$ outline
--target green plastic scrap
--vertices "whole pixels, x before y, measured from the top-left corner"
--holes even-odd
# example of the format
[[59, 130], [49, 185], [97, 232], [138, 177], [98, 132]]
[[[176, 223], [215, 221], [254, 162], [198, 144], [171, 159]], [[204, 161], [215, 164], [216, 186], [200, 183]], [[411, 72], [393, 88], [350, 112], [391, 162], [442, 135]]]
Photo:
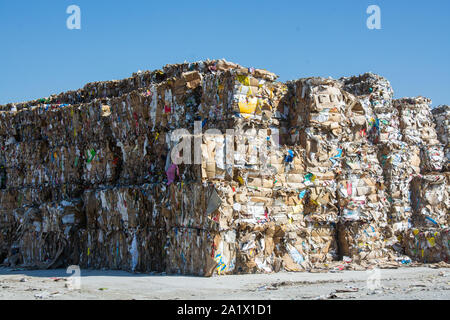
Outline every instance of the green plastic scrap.
[[88, 159], [87, 157], [87, 163], [90, 163], [94, 158], [96, 154], [95, 150], [93, 149], [89, 150], [87, 152]]

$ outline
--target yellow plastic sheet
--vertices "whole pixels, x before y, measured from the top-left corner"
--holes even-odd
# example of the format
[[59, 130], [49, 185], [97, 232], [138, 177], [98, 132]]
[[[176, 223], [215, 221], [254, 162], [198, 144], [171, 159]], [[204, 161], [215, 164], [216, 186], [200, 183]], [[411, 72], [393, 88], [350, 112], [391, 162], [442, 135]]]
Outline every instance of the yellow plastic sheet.
[[242, 84], [246, 86], [250, 86], [250, 80], [248, 76], [242, 75], [238, 75], [237, 78], [238, 81]]
[[244, 101], [240, 101], [239, 104], [240, 113], [242, 113], [251, 114], [255, 112], [257, 105], [257, 98], [255, 97], [251, 97]]

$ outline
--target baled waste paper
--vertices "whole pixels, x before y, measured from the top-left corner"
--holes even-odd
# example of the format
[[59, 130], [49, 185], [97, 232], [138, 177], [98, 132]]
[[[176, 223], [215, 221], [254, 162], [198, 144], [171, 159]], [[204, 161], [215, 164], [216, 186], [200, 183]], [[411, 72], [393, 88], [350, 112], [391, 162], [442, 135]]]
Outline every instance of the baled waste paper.
[[221, 59], [164, 66], [161, 70], [140, 72], [125, 80], [90, 83], [81, 89], [27, 102], [0, 106], [1, 187], [0, 192], [0, 263], [10, 266], [54, 268], [76, 264], [82, 267], [202, 275], [330, 269], [341, 261], [365, 266], [396, 262], [406, 254], [419, 261], [446, 261], [448, 249], [445, 240], [449, 207], [448, 143], [448, 107], [431, 110], [429, 99], [420, 97], [394, 100], [389, 80], [371, 73], [339, 79], [309, 78], [280, 83], [275, 74], [261, 69], [247, 68]]
[[450, 106], [444, 105], [433, 109], [432, 112], [434, 118], [434, 122], [436, 127], [437, 138], [444, 147], [445, 161], [445, 166], [442, 170], [449, 171], [450, 165]]

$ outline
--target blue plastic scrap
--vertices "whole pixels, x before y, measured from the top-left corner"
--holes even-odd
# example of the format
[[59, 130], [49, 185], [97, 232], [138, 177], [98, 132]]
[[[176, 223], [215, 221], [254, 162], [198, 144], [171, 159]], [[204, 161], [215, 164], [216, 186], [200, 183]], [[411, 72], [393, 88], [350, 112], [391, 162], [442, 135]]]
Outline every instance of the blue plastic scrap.
[[289, 163], [293, 161], [294, 155], [293, 151], [292, 150], [288, 150], [288, 154], [285, 158], [285, 162], [288, 162]]

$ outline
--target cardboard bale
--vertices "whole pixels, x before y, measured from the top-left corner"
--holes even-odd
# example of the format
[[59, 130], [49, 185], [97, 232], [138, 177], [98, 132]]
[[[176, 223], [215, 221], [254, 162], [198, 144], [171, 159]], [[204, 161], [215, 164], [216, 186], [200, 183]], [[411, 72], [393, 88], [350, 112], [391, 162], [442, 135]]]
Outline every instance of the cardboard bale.
[[378, 227], [376, 223], [354, 222], [341, 223], [338, 224], [338, 236], [340, 255], [350, 257], [354, 263], [360, 264], [361, 262], [376, 263], [387, 259], [388, 248], [386, 246], [383, 231]]
[[106, 232], [101, 229], [84, 230], [84, 231], [82, 236], [85, 242], [83, 253], [81, 255], [81, 265], [88, 268], [100, 269], [102, 268], [132, 271], [132, 257], [130, 250], [133, 239], [132, 233], [124, 230], [118, 230]]
[[120, 187], [90, 190], [84, 191], [83, 198], [86, 215], [88, 222], [88, 228], [101, 229], [106, 232], [131, 229], [139, 226], [143, 227], [160, 228], [164, 228], [163, 216], [155, 214], [160, 204], [157, 201], [163, 200], [158, 197], [156, 190], [153, 186], [144, 185], [137, 187]]
[[317, 78], [302, 79], [289, 83], [290, 87], [294, 92], [295, 103], [292, 104], [293, 109], [291, 119], [291, 127], [313, 127], [328, 131], [333, 131], [334, 134], [339, 134], [341, 126], [345, 126], [346, 101], [349, 95], [341, 91], [339, 84], [336, 80]]
[[238, 227], [236, 238], [237, 243], [236, 252], [236, 260], [235, 273], [269, 273], [277, 271], [281, 268], [281, 250], [279, 233], [283, 232], [273, 224], [262, 224], [257, 226], [244, 223]]
[[[131, 228], [144, 227], [167, 229], [174, 227], [183, 227], [213, 230], [218, 228], [218, 212], [221, 202], [214, 187], [206, 187], [201, 183], [186, 184], [178, 183], [168, 186], [161, 184], [149, 184], [133, 186], [88, 190], [83, 194], [86, 214], [90, 226], [106, 231], [121, 230], [127, 230]], [[216, 193], [216, 198], [212, 197]]]
[[0, 191], [0, 195], [1, 203], [0, 207], [4, 209], [13, 209], [25, 206], [39, 206], [44, 203], [49, 202], [59, 202], [63, 200], [69, 200], [74, 198], [78, 198], [82, 191], [77, 185], [76, 185], [66, 183], [58, 186], [43, 185], [36, 187], [9, 188]]
[[410, 146], [403, 142], [394, 146], [385, 146], [381, 148], [379, 153], [380, 163], [383, 168], [388, 200], [391, 204], [390, 208], [389, 219], [394, 231], [399, 232], [408, 227], [413, 211], [412, 210], [410, 198], [411, 180], [416, 176], [420, 174], [420, 151], [418, 147], [414, 146]]
[[81, 157], [82, 161], [82, 176], [83, 184], [88, 185], [93, 185], [111, 183], [116, 182], [122, 172], [121, 171], [119, 156], [121, 156], [106, 140], [101, 142], [88, 142], [83, 149]]
[[[288, 106], [284, 103], [283, 98], [287, 92], [287, 88], [284, 84], [276, 83], [264, 78], [258, 78], [258, 72], [239, 70], [236, 73], [232, 104], [233, 108], [231, 111], [238, 114], [241, 117], [250, 122], [272, 124], [270, 123], [278, 124], [278, 119], [286, 119], [289, 111]], [[274, 80], [276, 76], [269, 77]]]
[[210, 272], [211, 264], [213, 269], [211, 273], [216, 273], [219, 275], [228, 274], [232, 274], [236, 272], [236, 262], [237, 246], [236, 229], [229, 229], [216, 233], [214, 239], [212, 255], [214, 261], [207, 263], [207, 267], [209, 267], [207, 271]]
[[394, 106], [399, 110], [400, 116], [400, 122], [403, 138], [408, 144], [421, 146], [422, 145], [435, 145], [439, 143], [436, 133], [430, 106], [431, 104], [431, 100], [423, 97], [418, 97], [414, 98], [405, 98], [394, 100]]
[[419, 262], [430, 263], [439, 262], [443, 261], [448, 263], [450, 255], [449, 236], [450, 238], [449, 229], [447, 228], [412, 228], [406, 232], [403, 238], [403, 245], [405, 249], [405, 253], [414, 260]]
[[140, 227], [131, 227], [106, 231], [99, 228], [95, 229], [91, 228], [83, 230], [82, 237], [84, 245], [84, 249], [80, 254], [80, 266], [87, 268], [93, 268], [97, 269], [102, 268], [124, 270], [132, 272], [136, 271], [141, 272], [164, 272], [168, 271], [166, 267], [167, 260], [166, 259], [167, 232], [164, 228]]
[[[219, 221], [219, 212], [222, 202], [214, 186], [205, 186], [201, 183], [195, 183], [189, 184], [179, 183], [168, 186], [164, 198], [160, 203], [168, 209], [167, 215], [166, 226], [171, 227], [196, 228], [204, 230], [217, 230]], [[228, 227], [225, 223], [224, 228]]]
[[327, 140], [327, 134], [322, 134], [319, 132], [313, 133], [307, 130], [306, 131], [308, 138], [305, 146], [306, 158], [306, 169], [308, 172], [319, 173], [339, 173], [342, 168], [342, 148], [338, 141]]
[[447, 104], [433, 109], [431, 111], [433, 115], [433, 118], [437, 135], [437, 139], [443, 144], [444, 148], [445, 159], [444, 168], [449, 172], [450, 164], [450, 140], [449, 135], [450, 137], [450, 108]]
[[[74, 247], [78, 245], [77, 238], [78, 231], [85, 226], [85, 222], [84, 217], [81, 211], [81, 201], [74, 202], [63, 201], [59, 203], [50, 203], [42, 204], [39, 208], [33, 207], [24, 208], [16, 212], [17, 218], [20, 222], [20, 227], [16, 230], [17, 234], [12, 246], [15, 247], [19, 258], [16, 263], [26, 267], [55, 268], [74, 263], [79, 263], [77, 251]], [[7, 259], [12, 260], [12, 255]]]
[[372, 73], [366, 73], [358, 76], [348, 77], [344, 77], [339, 80], [343, 83], [343, 90], [349, 92], [358, 97], [362, 106], [366, 113], [367, 127], [367, 137], [373, 144], [382, 144], [393, 145], [402, 140], [402, 136], [400, 130], [399, 111], [393, 106], [393, 98], [394, 92], [389, 81], [383, 77]]
[[21, 187], [25, 185], [34, 185], [46, 182], [42, 176], [44, 165], [44, 157], [46, 157], [48, 153], [48, 145], [43, 141], [38, 141], [30, 143], [22, 142], [18, 142], [14, 139], [10, 139], [10, 143], [5, 144], [2, 151], [3, 160], [3, 164], [6, 170], [4, 188], [11, 187]]
[[[73, 91], [69, 91], [43, 98], [21, 103], [13, 103], [1, 106], [0, 110], [5, 111], [13, 110], [18, 111], [31, 108], [41, 105], [52, 106], [50, 105], [72, 104], [89, 103], [97, 99], [101, 99], [119, 97], [130, 92], [151, 86], [153, 84], [157, 84], [170, 78], [175, 77], [180, 77], [182, 73], [191, 73], [196, 71], [202, 73], [212, 73], [218, 71], [241, 68], [240, 66], [223, 60], [212, 60], [178, 64], [166, 65], [161, 70], [147, 71], [134, 73], [131, 77], [120, 80], [94, 82], [86, 84], [83, 88]], [[269, 79], [273, 79], [274, 75], [263, 70], [255, 70], [256, 75]], [[189, 75], [186, 79], [188, 83], [195, 82], [196, 79]]]
[[387, 199], [382, 168], [377, 157], [377, 149], [368, 144], [352, 143], [345, 143], [343, 146], [343, 165], [342, 172], [337, 178], [338, 187], [337, 192], [340, 210], [340, 219], [343, 221], [357, 221], [361, 220], [366, 222], [375, 221], [381, 226], [387, 225], [387, 215], [389, 208], [389, 204]]
[[421, 177], [417, 177], [412, 181], [411, 194], [412, 202], [414, 211], [413, 224], [415, 227], [440, 228], [448, 227], [450, 220], [449, 211], [450, 213], [450, 201], [448, 191], [449, 174], [428, 174]]
[[421, 147], [421, 172], [423, 173], [436, 172], [440, 172], [445, 168], [446, 164], [446, 157], [444, 153], [444, 147], [441, 145], [428, 145]]
[[[287, 253], [290, 257], [299, 267], [304, 269], [306, 266], [335, 261], [338, 259], [338, 253], [336, 227], [336, 224], [326, 224], [308, 223], [307, 226], [294, 226], [290, 228], [286, 230], [285, 244]], [[287, 271], [293, 271], [288, 269], [287, 269]]]
[[174, 274], [189, 274], [203, 276], [207, 275], [211, 273], [215, 265], [213, 261], [214, 253], [214, 232], [193, 228], [173, 227], [168, 232], [164, 248], [165, 252], [166, 272]]
[[[61, 185], [69, 183], [72, 184], [79, 184], [82, 177], [82, 173], [81, 168], [84, 158], [81, 153], [82, 151], [75, 147], [67, 145], [62, 145], [64, 146], [50, 148], [44, 158], [45, 162], [38, 168], [39, 176], [35, 177], [28, 185], [38, 186], [47, 181], [50, 183], [57, 185]], [[42, 181], [42, 176], [46, 180]]]
[[16, 231], [20, 223], [16, 214], [15, 210], [7, 210], [2, 209], [0, 212], [0, 264], [8, 263], [8, 257], [17, 256], [18, 252], [12, 252], [15, 248], [13, 250], [12, 246], [15, 241], [17, 236]]
[[[333, 180], [327, 180], [321, 181], [315, 180], [313, 185], [309, 186], [306, 192], [304, 203], [304, 210], [305, 218], [308, 222], [327, 223], [336, 223], [338, 220], [339, 211], [336, 193], [337, 183]], [[310, 178], [307, 173], [305, 180], [310, 181], [315, 177]]]
[[338, 180], [338, 194], [340, 210], [340, 219], [344, 221], [377, 221], [381, 225], [387, 225], [387, 209], [389, 208], [386, 196], [381, 184], [369, 176], [350, 174], [346, 178]]

